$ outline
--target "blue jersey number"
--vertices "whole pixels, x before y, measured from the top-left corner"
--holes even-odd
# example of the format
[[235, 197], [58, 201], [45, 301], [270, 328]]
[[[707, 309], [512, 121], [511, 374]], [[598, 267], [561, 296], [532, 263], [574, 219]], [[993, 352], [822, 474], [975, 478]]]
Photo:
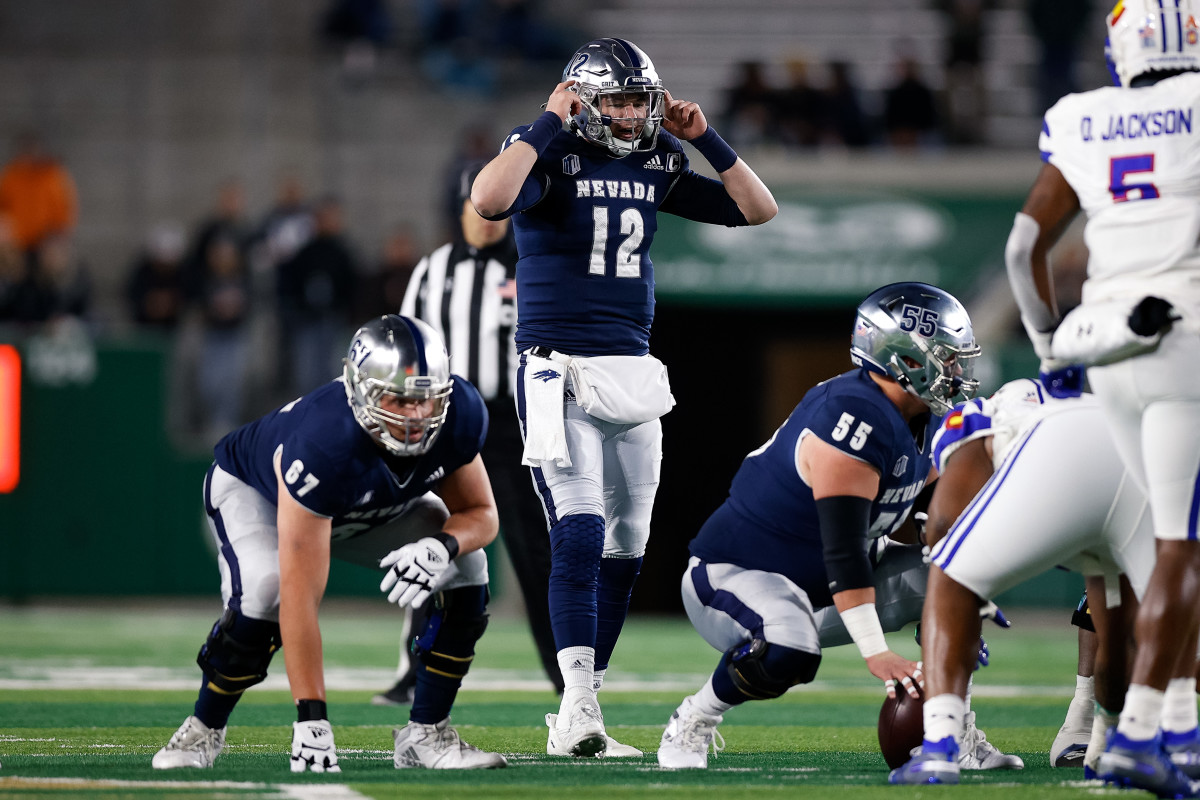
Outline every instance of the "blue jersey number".
[[[1127, 176], [1139, 173], [1153, 173], [1155, 158], [1154, 153], [1110, 158], [1110, 190], [1116, 203], [1139, 199], [1152, 199], [1160, 197], [1157, 187], [1149, 181], [1141, 183], [1126, 183]], [[1140, 194], [1129, 197], [1129, 192], [1136, 190]]]
[[[644, 237], [644, 222], [641, 214], [637, 209], [627, 208], [620, 213], [620, 234], [624, 237], [617, 246], [614, 256], [616, 278], [639, 278], [641, 258], [637, 250]], [[589, 262], [589, 274], [600, 275], [607, 275], [609, 208], [602, 206], [595, 206], [592, 213], [593, 229], [593, 239]]]

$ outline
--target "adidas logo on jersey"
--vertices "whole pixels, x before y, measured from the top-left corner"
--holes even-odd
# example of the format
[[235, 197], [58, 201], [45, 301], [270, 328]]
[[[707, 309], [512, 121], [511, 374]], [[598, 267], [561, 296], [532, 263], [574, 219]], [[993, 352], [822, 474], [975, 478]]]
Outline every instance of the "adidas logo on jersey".
[[665, 169], [659, 154], [655, 154], [652, 159], [643, 165], [643, 169], [649, 169], [661, 171]]

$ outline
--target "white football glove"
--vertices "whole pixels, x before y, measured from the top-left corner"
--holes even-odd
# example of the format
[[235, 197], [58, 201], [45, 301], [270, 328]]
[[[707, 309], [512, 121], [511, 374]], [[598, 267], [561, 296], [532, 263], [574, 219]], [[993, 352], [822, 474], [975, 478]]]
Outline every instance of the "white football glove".
[[316, 773], [340, 773], [331, 724], [328, 720], [312, 720], [293, 723], [293, 734], [290, 767], [293, 773], [309, 771]]
[[381, 560], [380, 566], [389, 569], [380, 586], [381, 592], [388, 592], [388, 601], [396, 603], [401, 607], [410, 606], [418, 609], [432, 593], [451, 563], [448, 550], [442, 542], [432, 537], [426, 537], [402, 547], [390, 553]]

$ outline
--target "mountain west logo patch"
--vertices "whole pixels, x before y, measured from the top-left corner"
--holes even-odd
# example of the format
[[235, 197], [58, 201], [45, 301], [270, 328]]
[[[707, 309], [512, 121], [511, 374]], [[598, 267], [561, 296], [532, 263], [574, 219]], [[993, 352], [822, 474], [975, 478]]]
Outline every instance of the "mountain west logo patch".
[[564, 157], [562, 161], [562, 165], [563, 173], [568, 176], [577, 174], [581, 169], [581, 163], [578, 155], [572, 154]]
[[898, 477], [902, 476], [906, 470], [908, 463], [908, 457], [904, 454], [896, 463], [892, 472], [893, 476]]

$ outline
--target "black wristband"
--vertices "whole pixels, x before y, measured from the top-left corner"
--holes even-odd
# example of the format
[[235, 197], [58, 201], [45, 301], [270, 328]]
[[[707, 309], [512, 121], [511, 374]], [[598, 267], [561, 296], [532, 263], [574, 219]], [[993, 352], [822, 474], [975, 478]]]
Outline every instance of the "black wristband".
[[432, 535], [433, 538], [441, 542], [446, 548], [451, 562], [458, 554], [460, 549], [458, 541], [454, 536], [443, 531]]
[[297, 713], [298, 715], [298, 722], [304, 722], [318, 720], [328, 720], [327, 704], [325, 700], [306, 699], [296, 700]]

